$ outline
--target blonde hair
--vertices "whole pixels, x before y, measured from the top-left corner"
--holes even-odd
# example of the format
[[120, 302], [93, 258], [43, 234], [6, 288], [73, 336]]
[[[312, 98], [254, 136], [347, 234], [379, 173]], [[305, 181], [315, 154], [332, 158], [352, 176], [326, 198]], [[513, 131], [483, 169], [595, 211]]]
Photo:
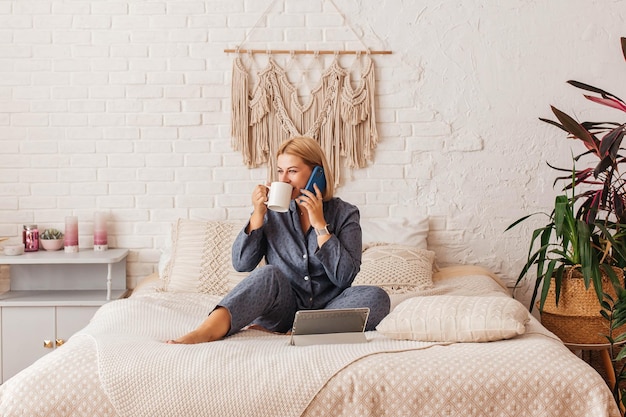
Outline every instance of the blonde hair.
[[325, 155], [320, 145], [313, 139], [309, 137], [294, 137], [282, 143], [277, 152], [277, 156], [284, 154], [289, 154], [299, 157], [312, 169], [317, 165], [322, 166], [326, 179], [326, 188], [323, 194], [323, 200], [327, 201], [334, 196], [334, 175], [330, 168]]

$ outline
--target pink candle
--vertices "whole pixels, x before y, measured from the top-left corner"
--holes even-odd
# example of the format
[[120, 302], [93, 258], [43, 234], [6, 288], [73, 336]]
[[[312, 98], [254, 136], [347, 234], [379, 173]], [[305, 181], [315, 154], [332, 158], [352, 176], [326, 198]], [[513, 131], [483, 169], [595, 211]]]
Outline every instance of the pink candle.
[[77, 216], [66, 216], [65, 221], [65, 229], [64, 240], [65, 252], [78, 252], [78, 220]]
[[107, 240], [107, 234], [106, 230], [94, 230], [94, 245], [105, 245], [108, 243]]
[[103, 212], [96, 212], [94, 215], [94, 250], [99, 251], [108, 250], [107, 226], [107, 222], [108, 218], [107, 213]]

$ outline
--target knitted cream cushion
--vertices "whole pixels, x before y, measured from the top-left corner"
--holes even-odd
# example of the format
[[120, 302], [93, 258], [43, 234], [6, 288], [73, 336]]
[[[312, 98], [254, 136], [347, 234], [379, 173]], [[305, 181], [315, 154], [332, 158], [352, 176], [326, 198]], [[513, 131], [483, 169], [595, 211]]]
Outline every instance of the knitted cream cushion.
[[362, 254], [362, 262], [360, 271], [355, 278], [353, 285], [372, 285], [381, 287], [390, 294], [407, 293], [432, 288], [433, 284], [432, 278], [435, 253], [429, 250], [389, 243], [376, 243], [367, 247]]
[[521, 303], [514, 299], [506, 296], [465, 296], [439, 295], [435, 296], [414, 297], [401, 302], [393, 311], [380, 322], [376, 329], [381, 333], [390, 338], [433, 342], [482, 342], [506, 339], [525, 333], [525, 324], [529, 321], [529, 312]]
[[184, 219], [178, 219], [173, 226], [171, 252], [164, 264], [161, 273], [162, 286], [160, 290], [171, 292], [198, 292], [222, 296], [226, 294], [248, 274], [235, 271], [231, 261], [231, 247], [243, 224], [224, 221], [203, 221]]

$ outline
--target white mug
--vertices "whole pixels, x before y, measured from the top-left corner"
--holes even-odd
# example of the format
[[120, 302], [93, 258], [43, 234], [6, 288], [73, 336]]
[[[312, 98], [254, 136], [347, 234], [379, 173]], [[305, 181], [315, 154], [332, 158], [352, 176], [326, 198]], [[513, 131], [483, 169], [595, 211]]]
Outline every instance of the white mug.
[[272, 182], [269, 188], [268, 200], [266, 204], [270, 210], [281, 212], [287, 212], [290, 204], [293, 188], [290, 184], [283, 182]]

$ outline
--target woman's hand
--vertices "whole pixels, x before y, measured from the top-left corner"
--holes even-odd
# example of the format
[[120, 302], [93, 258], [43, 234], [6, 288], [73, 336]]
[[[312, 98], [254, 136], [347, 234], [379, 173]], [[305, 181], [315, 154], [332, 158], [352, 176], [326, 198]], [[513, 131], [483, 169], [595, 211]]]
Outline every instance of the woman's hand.
[[263, 214], [267, 211], [267, 206], [265, 203], [268, 201], [269, 185], [258, 184], [253, 190], [251, 198], [252, 203], [255, 212], [259, 212]]
[[246, 230], [248, 234], [253, 230], [259, 229], [263, 225], [264, 217], [267, 211], [267, 207], [266, 203], [268, 199], [268, 194], [269, 190], [268, 186], [262, 184], [258, 184], [253, 190], [251, 197], [252, 204], [254, 209], [249, 222], [249, 226], [247, 230]]
[[308, 217], [311, 225], [316, 229], [323, 229], [326, 225], [326, 221], [323, 212], [323, 197], [321, 192], [316, 184], [314, 184], [315, 194], [305, 189], [300, 190], [303, 195], [298, 198], [298, 202], [301, 207], [307, 211]]

